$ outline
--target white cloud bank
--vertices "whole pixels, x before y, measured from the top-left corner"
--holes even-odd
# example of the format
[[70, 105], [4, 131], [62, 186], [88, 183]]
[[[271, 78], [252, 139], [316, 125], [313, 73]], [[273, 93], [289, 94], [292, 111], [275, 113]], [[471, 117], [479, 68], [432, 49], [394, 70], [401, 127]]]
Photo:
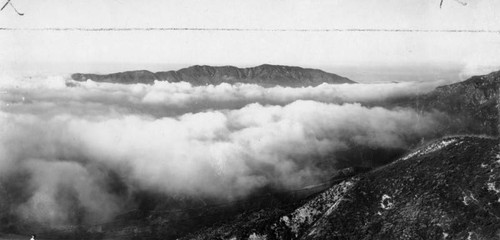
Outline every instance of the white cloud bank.
[[[403, 97], [415, 96], [426, 93], [448, 82], [444, 81], [389, 83], [365, 84], [324, 84], [314, 87], [295, 88], [281, 87], [266, 88], [252, 84], [238, 84], [234, 85], [226, 84], [202, 86], [195, 87], [186, 82], [174, 83], [156, 81], [154, 85], [136, 84], [128, 85], [94, 82], [90, 80], [86, 82], [78, 82], [66, 80], [62, 77], [49, 77], [18, 80], [5, 78], [0, 84], [0, 92], [3, 88], [4, 96], [0, 95], [5, 104], [12, 108], [16, 108], [15, 103], [28, 102], [44, 103], [57, 105], [57, 107], [45, 106], [44, 110], [75, 113], [79, 111], [84, 115], [88, 115], [89, 108], [80, 106], [94, 104], [91, 110], [96, 111], [143, 114], [149, 114], [157, 117], [177, 115], [190, 112], [197, 112], [209, 109], [239, 109], [250, 103], [255, 103], [277, 105], [285, 105], [298, 100], [309, 100], [327, 103], [352, 103], [359, 102], [363, 103], [388, 101]], [[31, 109], [27, 112], [35, 110]]]
[[[185, 83], [157, 83], [151, 86], [139, 85], [100, 84], [92, 82], [81, 83], [69, 88], [61, 77], [46, 80], [12, 81], [1, 86], [0, 139], [0, 174], [7, 177], [20, 172], [28, 174], [29, 180], [25, 186], [29, 197], [16, 207], [20, 215], [39, 222], [47, 222], [57, 225], [65, 222], [102, 220], [120, 211], [122, 200], [109, 188], [107, 171], [115, 171], [130, 189], [140, 189], [166, 193], [228, 198], [243, 196], [260, 187], [269, 186], [292, 188], [317, 181], [327, 173], [317, 166], [318, 160], [354, 146], [391, 149], [402, 148], [423, 137], [435, 134], [440, 125], [441, 113], [418, 113], [410, 109], [387, 109], [380, 107], [369, 108], [357, 103], [342, 103], [379, 101], [389, 98], [413, 95], [420, 91], [429, 91], [435, 86], [415, 83], [363, 85], [322, 85], [312, 88], [264, 88], [254, 85], [228, 85], [193, 87]], [[85, 209], [83, 216], [74, 216], [75, 205]], [[195, 106], [201, 102], [202, 107], [197, 110]], [[233, 105], [237, 101], [244, 107]], [[329, 159], [334, 166], [335, 157]]]

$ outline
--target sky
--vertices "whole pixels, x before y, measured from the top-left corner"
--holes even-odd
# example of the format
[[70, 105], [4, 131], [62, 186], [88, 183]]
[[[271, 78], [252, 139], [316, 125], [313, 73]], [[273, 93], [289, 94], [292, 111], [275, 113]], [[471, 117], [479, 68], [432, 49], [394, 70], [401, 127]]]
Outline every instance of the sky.
[[[0, 72], [61, 72], [86, 71], [105, 72], [137, 69], [164, 70], [197, 64], [218, 65], [254, 66], [264, 63], [314, 67], [330, 70], [336, 67], [408, 67], [423, 66], [454, 67], [466, 72], [483, 71], [498, 68], [500, 64], [500, 15], [495, 13], [495, 9], [500, 9], [500, 2], [493, 0], [476, 1], [458, 0], [445, 0], [441, 9], [438, 0], [389, 0], [385, 1], [363, 0], [358, 1], [338, 0], [301, 1], [297, 0], [257, 1], [225, 1], [175, 0], [171, 1], [93, 0], [84, 1], [50, 0], [37, 1], [13, 0], [12, 5], [25, 16], [18, 16], [10, 5], [0, 12], [0, 28], [6, 28], [0, 32], [0, 44], [4, 46], [0, 52]], [[200, 30], [178, 30], [148, 31], [142, 30], [118, 31], [81, 31], [74, 28], [92, 29], [97, 28], [195, 28]], [[346, 31], [350, 29], [371, 30], [417, 30], [413, 32], [359, 31]], [[54, 31], [53, 28], [68, 28], [72, 31]], [[215, 31], [214, 29], [240, 29], [237, 31]], [[326, 29], [337, 29], [341, 31], [321, 31]], [[476, 32], [448, 32], [455, 31], [480, 31]], [[422, 32], [418, 30], [430, 30], [434, 32]]]

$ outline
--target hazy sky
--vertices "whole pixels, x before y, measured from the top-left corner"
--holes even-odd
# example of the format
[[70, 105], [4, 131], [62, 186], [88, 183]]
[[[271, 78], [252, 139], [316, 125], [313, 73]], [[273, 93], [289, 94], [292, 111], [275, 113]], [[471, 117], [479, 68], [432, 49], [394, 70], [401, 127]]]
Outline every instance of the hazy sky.
[[[77, 1], [73, 0], [11, 0], [16, 9], [25, 14], [21, 18], [10, 5], [0, 12], [0, 27], [21, 29], [16, 31], [0, 30], [0, 66], [1, 71], [42, 70], [55, 67], [72, 71], [103, 71], [124, 68], [160, 68], [198, 64], [250, 66], [266, 63], [328, 68], [332, 66], [385, 66], [442, 65], [449, 64], [460, 65], [467, 69], [475, 69], [479, 66], [500, 66], [500, 32], [500, 15], [494, 12], [500, 8], [500, 1], [494, 0], [471, 1], [467, 0], [444, 0], [443, 8], [439, 8], [439, 0], [386, 0], [382, 1], [366, 0], [320, 0], [310, 1], [288, 0], [264, 1], [217, 0], [213, 1], [189, 0], [168, 1], [96, 0]], [[371, 32], [331, 31], [327, 32], [267, 31], [136, 31], [40, 31], [41, 28], [231, 28], [272, 30], [323, 29], [396, 29], [431, 30], [471, 30], [494, 31], [477, 33], [463, 32]]]

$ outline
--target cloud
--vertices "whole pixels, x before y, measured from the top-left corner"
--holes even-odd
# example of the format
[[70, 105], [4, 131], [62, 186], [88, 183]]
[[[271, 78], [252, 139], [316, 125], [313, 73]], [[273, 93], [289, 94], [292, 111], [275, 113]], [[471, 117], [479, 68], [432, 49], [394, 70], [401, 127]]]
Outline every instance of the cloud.
[[[75, 162], [31, 159], [23, 162], [23, 168], [27, 170], [31, 175], [31, 180], [28, 188], [33, 191], [33, 195], [25, 202], [20, 205], [17, 210], [22, 217], [31, 221], [46, 223], [53, 227], [64, 226], [68, 223], [84, 223], [102, 221], [106, 221], [120, 209], [119, 199], [107, 192], [101, 185], [103, 179], [94, 172]], [[85, 209], [82, 211], [77, 208]]]
[[[5, 111], [14, 108], [22, 108], [28, 113], [39, 111], [46, 114], [56, 111], [86, 116], [90, 114], [99, 115], [112, 113], [121, 114], [148, 114], [155, 117], [172, 116], [186, 113], [203, 111], [209, 109], [238, 109], [252, 103], [276, 105], [285, 105], [298, 100], [310, 100], [327, 103], [368, 103], [388, 101], [403, 97], [410, 97], [429, 92], [446, 81], [392, 83], [362, 84], [324, 84], [314, 87], [295, 88], [281, 87], [266, 88], [252, 84], [238, 84], [234, 85], [226, 84], [202, 86], [194, 86], [185, 82], [176, 83], [162, 82], [158, 81], [153, 85], [136, 84], [128, 85], [94, 82], [89, 80], [85, 82], [76, 82], [56, 76], [47, 78], [37, 78], [7, 81], [0, 83], [0, 89], [4, 89], [4, 94], [0, 96], [6, 106]], [[33, 105], [16, 105], [16, 103], [33, 103], [37, 103], [37, 108], [29, 108]]]
[[[317, 182], [332, 173], [319, 166], [325, 162], [334, 167], [336, 163], [335, 153], [357, 146], [370, 148], [397, 149], [405, 148], [422, 138], [436, 134], [444, 116], [436, 112], [418, 113], [411, 109], [398, 108], [368, 107], [356, 102], [378, 101], [389, 98], [413, 95], [415, 86], [420, 86], [419, 91], [429, 91], [433, 84], [381, 84], [369, 86], [364, 84], [348, 85], [322, 85], [312, 88], [264, 88], [254, 85], [227, 85], [194, 87], [186, 83], [157, 83], [153, 86], [108, 84], [89, 82], [68, 86], [63, 78], [52, 78], [47, 86], [40, 82], [34, 87], [28, 81], [1, 86], [5, 93], [1, 98], [0, 124], [4, 127], [0, 136], [0, 173], [7, 176], [19, 172], [27, 174], [26, 195], [16, 207], [20, 216], [39, 222], [48, 222], [58, 225], [68, 222], [91, 222], [112, 217], [127, 203], [129, 195], [117, 193], [110, 186], [110, 173], [116, 173], [127, 191], [142, 190], [167, 194], [229, 199], [242, 197], [261, 187], [294, 188]], [[203, 106], [200, 110], [193, 107], [201, 101]], [[80, 208], [79, 215], [69, 209]], [[230, 107], [233, 102], [243, 105]]]

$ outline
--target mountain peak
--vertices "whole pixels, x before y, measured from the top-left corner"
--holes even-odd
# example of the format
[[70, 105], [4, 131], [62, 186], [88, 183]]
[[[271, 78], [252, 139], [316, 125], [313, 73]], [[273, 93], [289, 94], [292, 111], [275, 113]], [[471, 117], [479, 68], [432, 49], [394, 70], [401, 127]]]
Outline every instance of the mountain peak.
[[328, 73], [322, 70], [280, 65], [263, 64], [255, 67], [244, 68], [240, 68], [233, 66], [219, 66], [197, 65], [192, 66], [175, 71], [158, 72], [154, 73], [146, 70], [131, 71], [101, 75], [76, 73], [71, 76], [73, 80], [80, 81], [85, 81], [89, 79], [98, 82], [105, 82], [129, 84], [137, 83], [152, 84], [155, 80], [173, 82], [188, 82], [195, 86], [206, 85], [217, 85], [223, 83], [227, 83], [232, 84], [237, 83], [256, 84], [267, 87], [278, 86], [295, 87], [316, 86], [325, 83], [331, 84], [356, 83], [347, 78], [332, 73]]

